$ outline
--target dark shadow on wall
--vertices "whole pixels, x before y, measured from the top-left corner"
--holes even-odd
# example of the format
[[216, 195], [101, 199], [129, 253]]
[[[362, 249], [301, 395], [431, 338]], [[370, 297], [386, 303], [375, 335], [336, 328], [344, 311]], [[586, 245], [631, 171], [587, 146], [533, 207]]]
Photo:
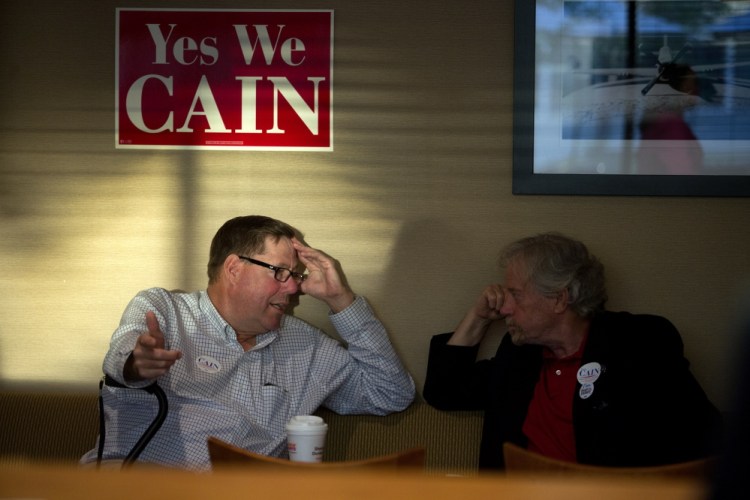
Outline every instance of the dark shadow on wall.
[[748, 451], [750, 447], [750, 289], [748, 289], [741, 303], [739, 317], [736, 328], [735, 343], [738, 353], [733, 361], [733, 367], [736, 371], [733, 377], [735, 384], [732, 393], [734, 397], [728, 418], [726, 428], [724, 453], [720, 458], [718, 471], [709, 500], [744, 500], [747, 496], [746, 476], [750, 462]]
[[[433, 218], [424, 218], [405, 222], [397, 235], [382, 288], [384, 293], [376, 299], [375, 307], [389, 330], [395, 347], [402, 359], [426, 361], [430, 339], [433, 335], [452, 331], [484, 287], [501, 279], [494, 257], [494, 249], [500, 247], [494, 242], [503, 236], [494, 233], [480, 232], [475, 228], [455, 225], [450, 222]], [[499, 323], [492, 328], [480, 350], [480, 357], [493, 354], [499, 341], [503, 325]], [[422, 366], [408, 366], [420, 393], [423, 386], [426, 364]], [[472, 247], [478, 245], [493, 249], [486, 259], [476, 261]], [[391, 325], [399, 325], [399, 330], [393, 330]]]

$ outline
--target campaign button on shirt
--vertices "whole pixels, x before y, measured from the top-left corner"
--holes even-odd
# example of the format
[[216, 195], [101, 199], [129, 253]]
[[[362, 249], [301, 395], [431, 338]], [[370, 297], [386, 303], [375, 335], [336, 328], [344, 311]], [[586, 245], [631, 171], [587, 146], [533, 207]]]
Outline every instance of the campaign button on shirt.
[[209, 373], [218, 373], [221, 369], [221, 364], [217, 360], [210, 356], [204, 355], [200, 355], [196, 360], [196, 364], [198, 368], [204, 372]]
[[590, 362], [580, 367], [577, 373], [577, 379], [579, 383], [583, 385], [592, 384], [598, 379], [602, 372], [602, 366], [597, 362]]

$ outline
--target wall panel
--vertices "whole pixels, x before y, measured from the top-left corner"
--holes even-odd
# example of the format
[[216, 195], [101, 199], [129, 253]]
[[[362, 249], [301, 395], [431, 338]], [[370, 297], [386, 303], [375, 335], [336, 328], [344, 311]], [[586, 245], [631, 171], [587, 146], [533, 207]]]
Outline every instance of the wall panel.
[[[335, 9], [334, 151], [329, 153], [128, 151], [114, 149], [114, 7], [150, 6], [152, 2], [9, 0], [0, 5], [0, 283], [7, 296], [0, 303], [0, 382], [81, 385], [94, 391], [106, 345], [128, 300], [140, 289], [153, 286], [192, 289], [205, 287], [205, 267], [211, 236], [223, 221], [239, 214], [264, 213], [298, 225], [311, 243], [340, 259], [356, 291], [367, 296], [390, 329], [397, 348], [421, 389], [430, 335], [451, 330], [482, 288], [498, 278], [494, 261], [500, 246], [512, 239], [545, 230], [560, 230], [585, 240], [607, 265], [612, 308], [667, 315], [681, 330], [696, 374], [718, 405], [724, 405], [728, 391], [727, 356], [733, 344], [734, 299], [746, 285], [750, 271], [749, 201], [745, 199], [512, 196], [511, 192], [513, 24], [511, 0], [445, 4], [427, 1], [328, 2], [324, 7]], [[327, 329], [325, 308], [304, 296], [295, 313]], [[270, 7], [234, 1], [216, 1], [209, 5], [229, 8]], [[321, 8], [315, 2], [289, 1], [283, 8]], [[183, 1], [179, 6], [207, 7], [207, 2]]]

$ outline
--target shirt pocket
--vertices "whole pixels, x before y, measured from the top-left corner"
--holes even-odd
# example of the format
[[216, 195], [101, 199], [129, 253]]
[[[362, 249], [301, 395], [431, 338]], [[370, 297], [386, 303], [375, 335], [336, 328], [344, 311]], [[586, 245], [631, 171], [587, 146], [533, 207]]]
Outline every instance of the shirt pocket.
[[290, 413], [290, 404], [288, 392], [281, 387], [271, 384], [265, 384], [261, 386], [260, 399], [256, 407], [258, 416], [258, 424], [270, 431], [271, 435], [278, 436], [285, 435], [286, 431], [285, 428], [286, 424], [291, 417]]

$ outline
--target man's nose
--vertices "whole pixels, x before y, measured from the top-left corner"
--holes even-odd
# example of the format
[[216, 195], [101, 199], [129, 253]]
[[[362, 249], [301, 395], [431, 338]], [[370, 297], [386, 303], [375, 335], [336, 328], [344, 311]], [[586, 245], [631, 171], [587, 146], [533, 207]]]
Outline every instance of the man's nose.
[[290, 294], [296, 294], [299, 289], [300, 285], [296, 282], [294, 278], [290, 277], [287, 281], [283, 283], [285, 291]]
[[512, 314], [513, 308], [512, 299], [511, 299], [509, 294], [506, 294], [504, 297], [503, 303], [500, 309], [500, 313], [504, 316], [508, 316], [508, 315]]

